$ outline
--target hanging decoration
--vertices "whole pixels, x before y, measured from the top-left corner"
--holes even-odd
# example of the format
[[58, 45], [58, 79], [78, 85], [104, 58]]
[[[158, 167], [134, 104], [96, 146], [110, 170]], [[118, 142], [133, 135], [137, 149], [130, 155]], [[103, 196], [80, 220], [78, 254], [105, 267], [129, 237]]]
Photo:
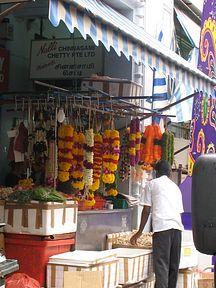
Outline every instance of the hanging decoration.
[[69, 172], [72, 165], [72, 161], [73, 157], [72, 153], [73, 143], [73, 138], [74, 130], [72, 126], [63, 124], [59, 127], [58, 132], [58, 167], [59, 165], [58, 177], [59, 181], [64, 182], [68, 181], [69, 179]]
[[142, 137], [141, 144], [141, 156], [140, 158], [143, 163], [143, 169], [148, 170], [152, 170], [152, 165], [156, 162], [160, 160], [162, 156], [161, 147], [161, 142], [162, 134], [159, 125], [154, 123], [155, 124], [149, 125], [147, 126]]
[[114, 172], [117, 171], [117, 167], [119, 159], [120, 151], [120, 139], [119, 132], [116, 130], [105, 130], [104, 134], [103, 135], [103, 146], [104, 150], [103, 157], [103, 172], [102, 179], [103, 183], [108, 184], [113, 184], [115, 180], [115, 176]]
[[71, 184], [73, 187], [74, 188], [80, 190], [80, 191], [84, 189], [84, 183], [83, 178], [84, 174], [83, 170], [84, 168], [83, 164], [84, 158], [84, 147], [85, 137], [84, 133], [75, 131], [74, 134], [74, 140], [72, 152], [73, 156], [72, 165], [70, 172], [71, 180], [72, 178]]
[[94, 192], [98, 190], [100, 186], [100, 178], [102, 169], [103, 159], [103, 139], [101, 134], [97, 133], [95, 134], [94, 135], [94, 143], [93, 154], [94, 152], [93, 161], [93, 182], [91, 186], [89, 186], [89, 190], [93, 191]]
[[94, 152], [93, 154], [94, 142], [94, 134], [93, 129], [90, 129], [85, 131], [85, 135], [84, 152], [84, 172], [83, 179], [84, 183], [87, 187], [93, 184], [93, 160]]
[[121, 159], [119, 171], [119, 176], [121, 181], [123, 181], [127, 180], [130, 175], [130, 157], [129, 153], [130, 143], [129, 138], [130, 128], [126, 128], [124, 131], [124, 132], [121, 139], [120, 159]]
[[162, 159], [165, 160], [166, 160], [172, 165], [174, 161], [174, 134], [171, 132], [167, 130], [163, 133], [162, 138]]
[[140, 122], [139, 118], [135, 118], [131, 120], [130, 127], [130, 132], [129, 136], [130, 146], [129, 150], [130, 160], [130, 165], [133, 167], [139, 162], [140, 158], [140, 147], [141, 137], [140, 126]]

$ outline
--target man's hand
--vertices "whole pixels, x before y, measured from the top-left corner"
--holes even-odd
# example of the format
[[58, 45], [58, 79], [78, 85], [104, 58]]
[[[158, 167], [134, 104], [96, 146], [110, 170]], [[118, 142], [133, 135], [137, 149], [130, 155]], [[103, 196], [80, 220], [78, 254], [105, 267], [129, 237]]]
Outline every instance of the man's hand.
[[132, 245], [137, 245], [137, 241], [140, 236], [141, 236], [142, 232], [138, 232], [140, 231], [137, 232], [131, 237], [130, 242]]

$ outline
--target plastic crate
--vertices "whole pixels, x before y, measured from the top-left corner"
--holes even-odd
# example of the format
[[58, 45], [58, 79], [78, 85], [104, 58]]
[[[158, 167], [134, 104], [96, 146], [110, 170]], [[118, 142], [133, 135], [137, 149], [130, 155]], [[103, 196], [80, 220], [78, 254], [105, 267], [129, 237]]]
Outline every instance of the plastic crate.
[[27, 274], [38, 281], [42, 287], [46, 287], [46, 266], [48, 262], [50, 256], [70, 251], [71, 249], [71, 245], [75, 243], [74, 239], [55, 240], [51, 241], [43, 240], [37, 240], [37, 236], [31, 236], [33, 237], [23, 235], [7, 234], [5, 238], [5, 246], [6, 258], [17, 259], [20, 267], [19, 272]]

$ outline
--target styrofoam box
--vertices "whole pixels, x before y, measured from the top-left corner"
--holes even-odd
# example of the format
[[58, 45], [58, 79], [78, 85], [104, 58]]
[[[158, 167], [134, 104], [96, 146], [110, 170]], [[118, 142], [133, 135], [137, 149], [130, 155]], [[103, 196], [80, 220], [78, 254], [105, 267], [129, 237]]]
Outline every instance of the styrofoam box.
[[126, 284], [135, 283], [142, 280], [146, 279], [148, 277], [153, 274], [153, 261], [152, 250], [148, 249], [144, 249], [124, 248], [118, 248], [114, 249], [111, 249], [117, 253], [117, 257], [119, 260], [119, 284]]
[[80, 251], [68, 252], [56, 255], [50, 257], [47, 267], [47, 288], [60, 288], [64, 287], [64, 271], [103, 271], [103, 288], [113, 288], [118, 285], [119, 269], [119, 260], [115, 256], [111, 250], [109, 252], [105, 251]]
[[36, 235], [48, 235], [68, 233], [75, 232], [77, 228], [77, 213], [78, 209], [76, 201], [67, 201], [63, 203], [51, 202], [44, 202], [32, 201], [29, 203], [21, 204], [17, 202], [5, 202], [5, 232], [10, 233], [22, 233]]
[[184, 242], [183, 240], [181, 248], [181, 255], [179, 269], [183, 269], [197, 266], [198, 264], [198, 253], [195, 247], [193, 242]]
[[178, 275], [177, 288], [192, 288], [196, 287], [195, 284], [196, 273], [193, 271], [189, 269], [180, 269]]

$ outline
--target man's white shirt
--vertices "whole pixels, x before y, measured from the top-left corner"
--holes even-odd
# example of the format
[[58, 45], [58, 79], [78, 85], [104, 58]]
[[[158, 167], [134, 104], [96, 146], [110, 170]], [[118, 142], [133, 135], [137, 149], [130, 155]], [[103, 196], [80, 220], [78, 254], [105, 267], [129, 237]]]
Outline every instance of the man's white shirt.
[[181, 217], [181, 213], [183, 213], [182, 195], [180, 190], [178, 186], [165, 175], [158, 178], [152, 180], [146, 183], [144, 194], [143, 204], [147, 206], [151, 206], [152, 220], [153, 232], [166, 231], [164, 230], [174, 229], [183, 230], [184, 228], [182, 224]]

